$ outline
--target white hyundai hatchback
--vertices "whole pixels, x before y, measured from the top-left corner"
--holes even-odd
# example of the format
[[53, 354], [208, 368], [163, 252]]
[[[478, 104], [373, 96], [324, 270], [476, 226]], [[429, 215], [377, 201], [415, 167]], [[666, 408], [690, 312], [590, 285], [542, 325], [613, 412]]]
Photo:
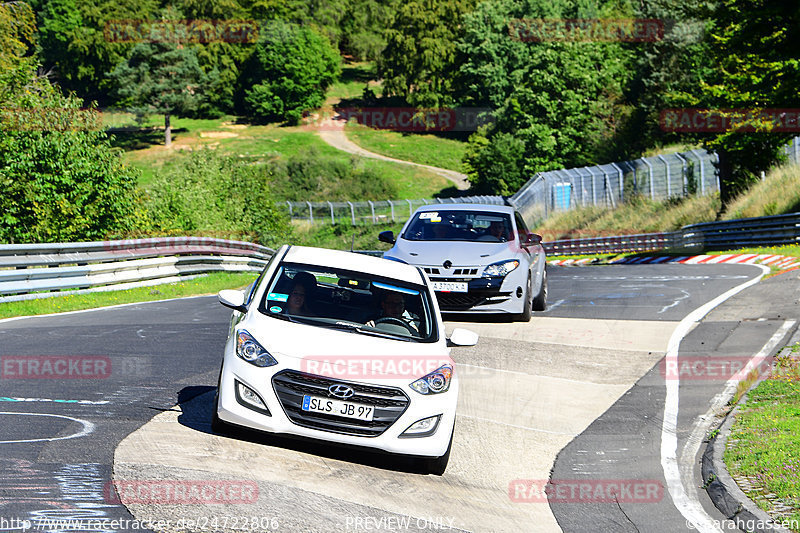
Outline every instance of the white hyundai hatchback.
[[458, 392], [458, 377], [450, 353], [449, 345], [474, 345], [479, 337], [472, 331], [456, 328], [448, 340], [430, 281], [422, 269], [374, 257], [347, 252], [287, 245], [278, 250], [248, 291], [220, 291], [219, 302], [234, 310], [221, 368], [213, 422], [215, 432], [230, 424], [270, 432], [319, 439], [345, 445], [364, 446], [391, 453], [416, 456], [429, 472], [441, 475], [446, 468], [451, 448]]

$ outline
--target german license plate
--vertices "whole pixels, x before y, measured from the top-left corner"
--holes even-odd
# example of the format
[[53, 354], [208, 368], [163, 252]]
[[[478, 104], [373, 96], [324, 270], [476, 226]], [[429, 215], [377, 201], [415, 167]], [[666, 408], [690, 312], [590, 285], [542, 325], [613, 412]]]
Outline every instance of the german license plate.
[[327, 398], [304, 395], [302, 406], [302, 410], [310, 412], [314, 412], [367, 421], [372, 421], [374, 414], [374, 407], [366, 405]]
[[443, 292], [468, 292], [468, 284], [465, 282], [451, 282], [431, 281], [434, 291]]

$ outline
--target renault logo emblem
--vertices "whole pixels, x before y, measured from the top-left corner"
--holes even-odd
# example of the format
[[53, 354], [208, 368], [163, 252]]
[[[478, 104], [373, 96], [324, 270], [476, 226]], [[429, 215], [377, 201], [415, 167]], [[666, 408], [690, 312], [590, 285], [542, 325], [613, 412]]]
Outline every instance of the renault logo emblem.
[[445, 260], [443, 264], [443, 267], [446, 269], [450, 269], [451, 265], [452, 267], [452, 262], [449, 260]]
[[348, 399], [354, 395], [354, 390], [350, 387], [346, 385], [340, 384], [333, 384], [328, 389], [329, 394], [338, 398], [344, 399]]

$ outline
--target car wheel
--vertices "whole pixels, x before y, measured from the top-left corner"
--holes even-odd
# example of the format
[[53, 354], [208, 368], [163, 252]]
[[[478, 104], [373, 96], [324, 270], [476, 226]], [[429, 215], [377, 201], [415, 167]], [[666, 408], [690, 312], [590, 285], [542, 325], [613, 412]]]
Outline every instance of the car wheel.
[[454, 428], [451, 434], [449, 444], [445, 454], [439, 457], [430, 458], [424, 460], [424, 469], [427, 473], [439, 476], [443, 475], [448, 464], [452, 446]]
[[517, 315], [516, 316], [516, 320], [523, 322], [529, 322], [532, 316], [533, 298], [532, 293], [531, 278], [529, 274], [526, 290], [524, 297], [523, 312]]
[[546, 304], [547, 296], [547, 279], [546, 268], [542, 275], [542, 281], [539, 293], [533, 300], [533, 311], [542, 311], [546, 310], [547, 302]]

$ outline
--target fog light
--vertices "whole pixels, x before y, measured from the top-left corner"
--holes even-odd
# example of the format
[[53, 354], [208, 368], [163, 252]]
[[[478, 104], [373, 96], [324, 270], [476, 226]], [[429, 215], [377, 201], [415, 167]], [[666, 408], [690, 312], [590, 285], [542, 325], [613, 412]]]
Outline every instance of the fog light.
[[238, 381], [235, 381], [235, 395], [238, 403], [248, 408], [266, 415], [271, 416], [271, 414], [264, 402], [255, 391]]
[[400, 436], [402, 438], [425, 437], [433, 435], [436, 432], [441, 415], [434, 416], [419, 420], [407, 428]]

